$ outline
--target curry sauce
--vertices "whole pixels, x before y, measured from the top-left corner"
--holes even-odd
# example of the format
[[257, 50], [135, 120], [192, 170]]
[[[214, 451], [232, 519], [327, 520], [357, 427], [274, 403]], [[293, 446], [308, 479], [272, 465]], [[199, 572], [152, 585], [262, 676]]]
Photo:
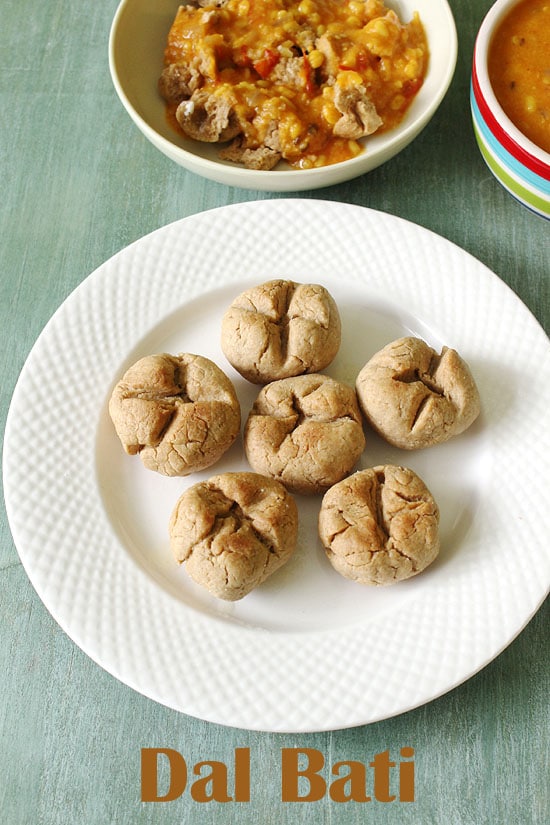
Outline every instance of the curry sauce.
[[503, 110], [522, 133], [546, 152], [550, 152], [550, 0], [522, 0], [507, 15], [496, 31], [490, 46], [488, 62], [489, 77], [496, 96]]

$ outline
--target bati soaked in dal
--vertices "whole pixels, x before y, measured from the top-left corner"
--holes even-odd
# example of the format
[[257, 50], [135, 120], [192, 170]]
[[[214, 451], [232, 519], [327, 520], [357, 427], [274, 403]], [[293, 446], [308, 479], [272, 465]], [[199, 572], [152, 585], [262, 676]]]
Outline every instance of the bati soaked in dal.
[[297, 169], [322, 166], [349, 159], [363, 150], [358, 140], [372, 133], [390, 129], [400, 122], [422, 84], [429, 55], [424, 30], [417, 14], [406, 24], [380, 0], [303, 0], [299, 3], [280, 0], [218, 0], [210, 3], [199, 0], [199, 4], [180, 6], [168, 36], [164, 70], [158, 86], [176, 126], [189, 138], [214, 143], [228, 142], [220, 156], [253, 169], [271, 170], [282, 158]]

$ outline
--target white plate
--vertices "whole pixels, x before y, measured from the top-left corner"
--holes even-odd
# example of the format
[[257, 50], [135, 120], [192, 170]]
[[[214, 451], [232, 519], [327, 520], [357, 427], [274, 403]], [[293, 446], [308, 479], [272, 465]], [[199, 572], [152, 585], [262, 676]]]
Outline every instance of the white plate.
[[[244, 203], [198, 214], [165, 227], [131, 245], [96, 270], [63, 304], [42, 332], [22, 371], [8, 415], [4, 459], [5, 496], [12, 532], [27, 573], [46, 606], [75, 643], [106, 670], [147, 697], [196, 717], [237, 727], [276, 731], [315, 731], [359, 725], [395, 715], [433, 699], [469, 677], [496, 656], [526, 624], [546, 595], [550, 578], [548, 484], [550, 368], [548, 339], [529, 311], [497, 277], [469, 255], [438, 236], [401, 219], [359, 207], [320, 201], [292, 199]], [[386, 461], [409, 465], [422, 476], [439, 502], [442, 514], [441, 558], [420, 576], [388, 588], [366, 588], [340, 578], [326, 562], [315, 533], [319, 498], [299, 499], [301, 526], [296, 558], [240, 603], [219, 602], [194, 585], [169, 556], [166, 521], [183, 487], [216, 472], [245, 467], [240, 439], [216, 468], [188, 479], [169, 479], [145, 470], [138, 458], [125, 456], [109, 421], [106, 405], [113, 385], [130, 363], [144, 354], [166, 350], [199, 352], [214, 359], [235, 381], [245, 414], [258, 390], [237, 377], [219, 350], [220, 319], [230, 300], [247, 285], [276, 277], [322, 283], [335, 295], [343, 320], [343, 347], [328, 373], [352, 383], [362, 364], [383, 344], [407, 332], [457, 348], [470, 364], [482, 394], [483, 415], [466, 434], [444, 445], [412, 454], [396, 450], [369, 434], [362, 466]]]

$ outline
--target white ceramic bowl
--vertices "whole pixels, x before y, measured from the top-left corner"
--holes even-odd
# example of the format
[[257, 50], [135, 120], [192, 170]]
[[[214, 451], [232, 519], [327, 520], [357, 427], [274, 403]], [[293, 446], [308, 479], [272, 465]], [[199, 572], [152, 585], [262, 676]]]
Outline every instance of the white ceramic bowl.
[[453, 77], [457, 56], [457, 36], [453, 17], [446, 0], [387, 0], [387, 5], [394, 8], [403, 20], [409, 20], [414, 12], [418, 11], [425, 27], [430, 51], [430, 60], [425, 81], [402, 123], [395, 129], [384, 135], [368, 137], [364, 152], [350, 160], [321, 168], [297, 170], [281, 163], [276, 169], [268, 171], [250, 170], [233, 163], [221, 161], [217, 155], [218, 147], [185, 139], [179, 136], [167, 122], [164, 103], [157, 90], [157, 83], [163, 67], [163, 53], [168, 32], [179, 4], [177, 0], [122, 0], [115, 15], [110, 33], [109, 60], [112, 79], [120, 100], [133, 121], [154, 146], [174, 161], [194, 173], [221, 183], [243, 188], [279, 192], [309, 190], [336, 184], [356, 177], [375, 168], [390, 159], [411, 142], [427, 124], [439, 106]]
[[482, 155], [490, 170], [505, 189], [530, 210], [550, 220], [550, 155], [528, 139], [512, 122], [505, 113], [496, 98], [489, 79], [487, 64], [489, 47], [496, 29], [507, 14], [520, 0], [497, 0], [484, 18], [477, 36], [474, 49], [470, 100], [475, 137]]

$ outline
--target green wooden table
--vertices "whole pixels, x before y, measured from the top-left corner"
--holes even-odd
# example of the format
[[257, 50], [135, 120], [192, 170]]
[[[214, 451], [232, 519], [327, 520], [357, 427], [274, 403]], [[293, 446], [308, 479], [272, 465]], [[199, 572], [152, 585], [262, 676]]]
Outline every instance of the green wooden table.
[[[7, 825], [135, 825], [139, 823], [356, 823], [360, 822], [471, 825], [532, 825], [548, 821], [548, 606], [547, 602], [509, 647], [472, 679], [424, 707], [366, 727], [320, 734], [262, 734], [205, 723], [164, 708], [132, 691], [99, 668], [57, 626], [34, 591], [21, 564], [2, 509], [0, 529], [0, 820]], [[0, 84], [2, 97], [0, 243], [2, 378], [1, 387], [2, 427], [17, 377], [36, 338], [59, 305], [90, 272], [127, 244], [164, 224], [205, 209], [271, 195], [229, 188], [198, 178], [178, 168], [152, 148], [131, 123], [117, 99], [108, 73], [107, 40], [117, 0], [88, 4], [5, 0], [2, 7]], [[550, 226], [514, 202], [491, 177], [476, 149], [469, 118], [469, 70], [475, 33], [490, 4], [489, 0], [451, 0], [459, 35], [458, 68], [447, 97], [429, 126], [401, 155], [366, 176], [337, 187], [300, 195], [368, 206], [409, 219], [448, 238], [484, 262], [516, 292], [547, 330], [550, 319]], [[388, 750], [396, 759], [407, 746], [415, 750], [416, 802], [337, 803], [326, 797], [317, 802], [282, 802], [279, 778], [282, 749], [316, 749], [328, 763], [345, 760], [365, 762]], [[190, 770], [199, 761], [225, 762], [231, 774], [236, 748], [249, 749], [254, 778], [249, 801], [200, 803], [187, 792], [173, 802], [141, 802], [140, 749], [170, 747], [184, 755]]]

